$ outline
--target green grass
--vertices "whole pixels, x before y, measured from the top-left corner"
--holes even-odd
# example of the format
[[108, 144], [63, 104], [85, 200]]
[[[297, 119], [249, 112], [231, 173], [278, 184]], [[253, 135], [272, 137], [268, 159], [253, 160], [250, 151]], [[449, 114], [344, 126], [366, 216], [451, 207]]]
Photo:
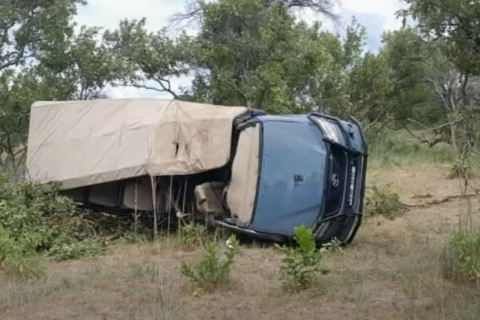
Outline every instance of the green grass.
[[410, 135], [404, 130], [393, 130], [385, 129], [380, 133], [368, 132], [369, 152], [369, 166], [382, 168], [389, 167], [399, 167], [431, 164], [453, 164], [457, 157], [455, 153], [449, 145], [445, 144], [439, 144], [431, 148], [427, 145], [422, 144]]

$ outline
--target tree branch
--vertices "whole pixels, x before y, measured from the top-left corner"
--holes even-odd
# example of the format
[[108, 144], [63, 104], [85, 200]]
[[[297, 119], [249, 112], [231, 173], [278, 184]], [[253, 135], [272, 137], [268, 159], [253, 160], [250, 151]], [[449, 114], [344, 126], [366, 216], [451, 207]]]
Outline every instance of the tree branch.
[[386, 113], [386, 111], [382, 111], [373, 122], [372, 122], [365, 127], [365, 132], [368, 132], [368, 130], [375, 126], [378, 122], [380, 122], [383, 117]]

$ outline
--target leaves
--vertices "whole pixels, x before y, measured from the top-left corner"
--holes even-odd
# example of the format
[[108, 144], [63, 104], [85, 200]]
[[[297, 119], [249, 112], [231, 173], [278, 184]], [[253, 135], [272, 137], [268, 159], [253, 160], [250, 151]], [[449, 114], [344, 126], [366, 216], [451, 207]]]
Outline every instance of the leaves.
[[414, 22], [423, 35], [429, 38], [440, 39], [448, 45], [444, 48], [444, 53], [455, 63], [461, 73], [480, 75], [480, 63], [477, 58], [480, 53], [480, 38], [477, 37], [480, 32], [480, 26], [478, 23], [478, 18], [480, 14], [480, 3], [476, 1], [466, 0], [431, 0], [427, 1], [417, 0], [403, 0], [409, 5], [408, 9], [401, 11], [399, 15], [412, 18]]
[[105, 86], [123, 73], [121, 66], [117, 64], [108, 47], [101, 41], [103, 36], [99, 28], [82, 26], [76, 34], [71, 19], [76, 12], [77, 5], [86, 3], [82, 0], [57, 0], [15, 1], [7, 0], [0, 3], [0, 166], [17, 175], [23, 174], [21, 165], [25, 157], [25, 146], [28, 128], [30, 107], [34, 101], [45, 100], [95, 99]]
[[89, 235], [83, 227], [73, 222], [76, 209], [74, 202], [69, 198], [58, 195], [56, 185], [40, 185], [28, 183], [14, 183], [6, 175], [0, 174], [0, 268], [6, 268], [11, 271], [15, 271], [21, 275], [33, 276], [40, 275], [36, 272], [42, 269], [36, 256], [43, 254], [59, 260], [97, 255], [103, 252], [104, 246], [94, 239], [85, 240]]
[[219, 286], [219, 285], [227, 283], [229, 280], [230, 272], [235, 259], [241, 252], [240, 245], [235, 235], [232, 235], [230, 239], [231, 240], [225, 251], [225, 258], [223, 261], [218, 255], [218, 245], [215, 243], [209, 243], [201, 260], [198, 264], [192, 265], [186, 262], [182, 263], [181, 270], [182, 274], [188, 278], [194, 285], [203, 290], [212, 290]]
[[55, 50], [60, 50], [65, 37], [71, 35], [73, 31], [73, 27], [69, 19], [76, 13], [77, 5], [85, 4], [85, 0], [5, 0], [0, 3], [0, 71], [19, 65], [24, 65], [31, 58], [36, 58], [38, 53], [42, 51]]
[[[136, 87], [169, 93], [176, 98], [175, 88], [172, 88], [170, 81], [172, 77], [177, 77], [188, 74], [189, 70], [189, 62], [191, 59], [191, 40], [184, 32], [178, 39], [174, 40], [168, 37], [165, 29], [152, 33], [147, 32], [145, 28], [146, 19], [140, 20], [124, 20], [120, 22], [119, 29], [113, 32], [109, 31], [105, 35], [106, 44], [110, 49], [116, 60], [122, 67], [124, 71], [122, 82], [123, 85], [132, 85]], [[153, 81], [154, 85], [148, 83]]]
[[319, 274], [323, 274], [329, 271], [323, 268], [322, 268], [320, 263], [323, 256], [323, 253], [326, 249], [317, 250], [317, 246], [313, 236], [313, 230], [305, 227], [306, 226], [299, 226], [295, 228], [295, 236], [298, 247], [294, 249], [277, 245], [276, 248], [285, 255], [283, 259], [284, 264], [281, 268], [286, 278], [285, 284], [287, 288], [295, 290], [309, 288], [314, 282]]

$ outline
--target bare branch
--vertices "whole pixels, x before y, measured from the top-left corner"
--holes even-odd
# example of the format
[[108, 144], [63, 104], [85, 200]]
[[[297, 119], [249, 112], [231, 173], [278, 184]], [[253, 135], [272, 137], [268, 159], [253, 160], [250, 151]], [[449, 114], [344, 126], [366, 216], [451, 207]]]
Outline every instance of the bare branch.
[[170, 20], [170, 27], [176, 27], [180, 30], [184, 30], [187, 27], [192, 27], [192, 24], [198, 23], [202, 20], [203, 13], [202, 9], [198, 0], [194, 0], [194, 1], [187, 4], [186, 13], [178, 13], [173, 15]]
[[437, 136], [430, 139], [424, 139], [417, 135], [405, 125], [403, 127], [409, 134], [420, 142], [424, 144], [428, 144], [430, 148], [431, 147], [432, 147], [440, 142], [444, 141], [443, 140], [441, 136], [437, 135]]
[[170, 93], [173, 97], [174, 99], [178, 99], [178, 97], [176, 93], [172, 90], [171, 89], [171, 84], [170, 80], [164, 79], [160, 77], [156, 76], [154, 80], [158, 83], [164, 92], [166, 92]]
[[163, 81], [169, 82], [168, 83], [168, 87], [163, 83], [160, 81], [155, 80], [160, 86], [160, 88], [159, 88], [138, 83], [124, 84], [119, 84], [117, 83], [113, 85], [116, 86], [120, 86], [118, 85], [125, 86], [134, 87], [139, 89], [143, 89], [155, 91], [160, 92], [166, 92], [172, 95], [174, 99], [178, 99], [178, 95], [172, 90], [170, 88], [170, 81], [166, 80]]
[[382, 111], [373, 122], [372, 122], [365, 127], [365, 132], [368, 132], [368, 130], [375, 126], [378, 122], [380, 122], [382, 118], [383, 118], [386, 113], [386, 111]]
[[429, 129], [432, 129], [428, 127], [422, 123], [416, 120], [411, 118], [407, 118], [406, 120], [410, 122], [414, 123], [421, 126], [425, 129], [431, 130]]
[[[339, 4], [339, 0], [263, 0], [264, 7], [268, 7], [275, 3], [282, 4], [287, 8], [292, 9], [309, 9], [317, 13], [322, 14], [336, 23], [339, 21], [339, 15], [335, 14], [334, 11], [335, 4]], [[189, 24], [202, 22], [203, 12], [199, 0], [195, 0], [187, 5], [186, 13], [175, 14], [170, 21], [172, 25], [183, 23]]]
[[429, 130], [433, 132], [437, 132], [444, 128], [454, 126], [465, 120], [465, 118], [461, 118], [453, 122], [451, 122], [445, 123], [436, 127], [429, 127], [416, 120], [411, 118], [407, 118], [406, 120], [412, 123], [414, 123], [423, 127], [424, 129]]

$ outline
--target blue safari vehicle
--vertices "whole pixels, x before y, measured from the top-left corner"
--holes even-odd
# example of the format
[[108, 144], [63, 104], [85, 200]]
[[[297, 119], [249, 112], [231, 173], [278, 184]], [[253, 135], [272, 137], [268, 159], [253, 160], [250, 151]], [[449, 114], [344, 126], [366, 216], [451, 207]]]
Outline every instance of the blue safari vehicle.
[[89, 101], [37, 102], [32, 106], [27, 165], [30, 179], [41, 182], [59, 182], [64, 193], [77, 201], [80, 206], [128, 218], [134, 213], [141, 216], [146, 223], [170, 226], [183, 219], [193, 219], [225, 228], [257, 238], [280, 242], [292, 240], [295, 226], [304, 225], [313, 229], [317, 242], [322, 243], [335, 239], [349, 244], [354, 238], [362, 220], [367, 162], [367, 143], [361, 125], [355, 119], [343, 120], [316, 112], [299, 115], [268, 115], [261, 111], [244, 108], [211, 105], [172, 100], [150, 99], [91, 100]]
[[[306, 115], [257, 115], [237, 126], [240, 143], [244, 134], [249, 136], [258, 135], [258, 156], [253, 160], [259, 164], [250, 164], [256, 168], [250, 187], [252, 191], [251, 205], [244, 216], [231, 218], [217, 218], [216, 223], [239, 232], [277, 241], [283, 241], [293, 236], [295, 226], [304, 225], [314, 229], [316, 238], [319, 242], [327, 242], [334, 238], [349, 244], [353, 239], [361, 223], [364, 195], [367, 158], [367, 144], [361, 125], [355, 120], [345, 121], [319, 113], [310, 113]], [[235, 171], [237, 158], [242, 160], [242, 154], [236, 154], [232, 166]], [[237, 152], [243, 152], [241, 145], [237, 144]]]

